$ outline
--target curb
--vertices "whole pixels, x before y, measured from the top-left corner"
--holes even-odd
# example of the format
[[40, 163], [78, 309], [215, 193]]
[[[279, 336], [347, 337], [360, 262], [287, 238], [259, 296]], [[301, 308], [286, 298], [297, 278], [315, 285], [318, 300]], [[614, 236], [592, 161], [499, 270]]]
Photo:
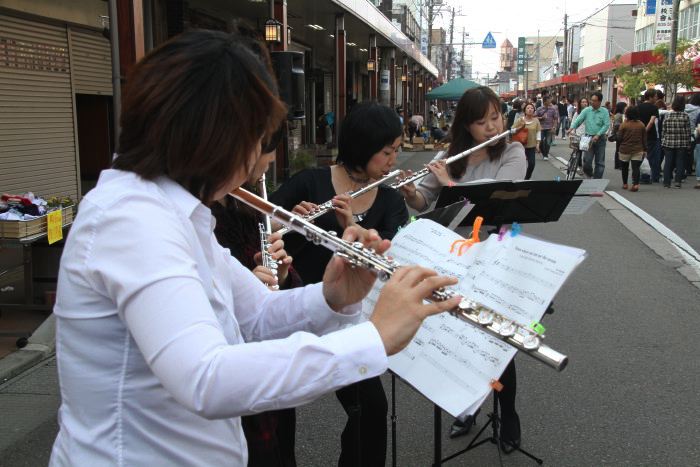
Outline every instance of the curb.
[[27, 346], [12, 353], [0, 359], [0, 385], [5, 383], [55, 353], [55, 318], [52, 313], [34, 332], [30, 338]]

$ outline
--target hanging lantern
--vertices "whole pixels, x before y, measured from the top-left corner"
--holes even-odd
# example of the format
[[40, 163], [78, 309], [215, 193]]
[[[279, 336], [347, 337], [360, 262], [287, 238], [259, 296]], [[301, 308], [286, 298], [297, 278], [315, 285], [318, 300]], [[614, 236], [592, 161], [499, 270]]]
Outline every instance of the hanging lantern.
[[273, 42], [277, 43], [281, 42], [281, 37], [282, 33], [281, 31], [282, 23], [274, 19], [268, 19], [265, 24], [265, 40], [268, 42]]

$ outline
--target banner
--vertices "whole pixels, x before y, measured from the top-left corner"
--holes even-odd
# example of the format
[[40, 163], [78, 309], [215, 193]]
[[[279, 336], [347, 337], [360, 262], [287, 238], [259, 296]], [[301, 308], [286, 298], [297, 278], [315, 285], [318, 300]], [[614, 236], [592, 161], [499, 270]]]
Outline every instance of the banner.
[[656, 0], [647, 0], [646, 4], [646, 8], [645, 15], [649, 16], [651, 15], [655, 15], [656, 13]]
[[671, 37], [673, 14], [673, 0], [660, 0], [657, 16], [656, 27], [655, 44], [669, 42]]

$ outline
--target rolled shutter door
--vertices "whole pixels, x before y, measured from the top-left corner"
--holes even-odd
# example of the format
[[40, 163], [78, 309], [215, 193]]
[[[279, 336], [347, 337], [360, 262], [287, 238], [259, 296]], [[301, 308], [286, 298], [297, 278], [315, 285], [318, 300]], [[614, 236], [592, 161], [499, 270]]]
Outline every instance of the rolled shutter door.
[[0, 191], [14, 193], [30, 191], [42, 196], [70, 196], [77, 201], [78, 191], [73, 106], [67, 33], [64, 28], [4, 15], [0, 16]]
[[111, 54], [109, 41], [100, 33], [71, 29], [71, 60], [73, 67], [73, 84], [75, 93], [86, 94], [109, 95], [113, 94], [111, 78]]

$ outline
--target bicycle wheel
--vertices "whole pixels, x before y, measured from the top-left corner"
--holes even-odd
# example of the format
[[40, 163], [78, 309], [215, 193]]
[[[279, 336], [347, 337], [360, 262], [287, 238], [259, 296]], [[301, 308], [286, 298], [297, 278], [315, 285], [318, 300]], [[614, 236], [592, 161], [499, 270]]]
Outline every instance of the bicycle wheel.
[[566, 180], [573, 180], [576, 176], [578, 160], [578, 152], [575, 148], [571, 154], [569, 160], [567, 164], [566, 176]]

